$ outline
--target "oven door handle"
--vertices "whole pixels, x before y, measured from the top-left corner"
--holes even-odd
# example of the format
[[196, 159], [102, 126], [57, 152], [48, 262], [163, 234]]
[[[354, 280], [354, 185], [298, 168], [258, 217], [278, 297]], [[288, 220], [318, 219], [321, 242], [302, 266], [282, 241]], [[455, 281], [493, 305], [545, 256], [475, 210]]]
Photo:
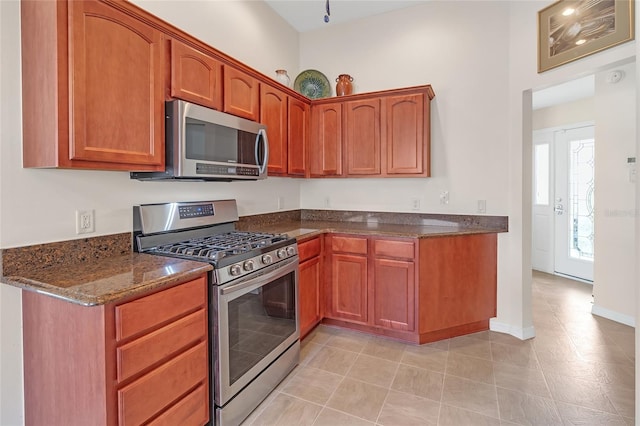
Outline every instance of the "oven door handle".
[[235, 292], [239, 291], [252, 286], [260, 287], [261, 284], [256, 285], [256, 280], [260, 279], [260, 282], [268, 282], [294, 271], [297, 266], [298, 260], [298, 256], [296, 256], [287, 260], [286, 264], [280, 263], [271, 266], [268, 270], [261, 274], [257, 275], [252, 275], [245, 280], [220, 289], [222, 295], [226, 295]]

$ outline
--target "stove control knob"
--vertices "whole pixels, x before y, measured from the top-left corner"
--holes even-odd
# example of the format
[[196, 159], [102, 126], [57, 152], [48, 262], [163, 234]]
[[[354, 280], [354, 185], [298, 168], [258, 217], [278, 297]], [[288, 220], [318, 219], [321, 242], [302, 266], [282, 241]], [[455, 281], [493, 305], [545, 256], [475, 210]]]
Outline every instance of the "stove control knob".
[[272, 256], [268, 254], [264, 255], [263, 255], [261, 259], [262, 263], [266, 265], [271, 264], [273, 260]]
[[295, 255], [295, 248], [293, 246], [289, 246], [288, 248], [287, 246], [287, 253], [290, 257], [291, 256]]
[[235, 264], [230, 267], [230, 275], [235, 276], [237, 276], [241, 274], [242, 270], [240, 265], [236, 264]]
[[286, 257], [286, 249], [282, 248], [277, 251], [277, 257], [281, 259]]
[[246, 271], [252, 271], [254, 268], [254, 264], [253, 260], [246, 260], [243, 265], [243, 269]]

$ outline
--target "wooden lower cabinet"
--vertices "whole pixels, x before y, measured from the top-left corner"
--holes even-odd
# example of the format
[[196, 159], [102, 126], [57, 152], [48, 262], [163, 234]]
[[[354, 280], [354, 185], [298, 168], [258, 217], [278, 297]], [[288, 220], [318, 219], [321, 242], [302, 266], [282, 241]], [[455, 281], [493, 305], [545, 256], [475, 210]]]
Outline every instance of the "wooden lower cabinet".
[[137, 425], [142, 424], [167, 425], [203, 425], [209, 421], [209, 382], [207, 277], [203, 276], [159, 292], [123, 303], [86, 307], [29, 291], [23, 291], [23, 333], [24, 345], [25, 425]]
[[323, 297], [323, 270], [322, 247], [323, 237], [319, 236], [309, 240], [299, 243], [300, 266], [299, 267], [299, 312], [300, 334], [302, 339], [322, 320], [323, 314], [323, 307], [321, 302]]
[[497, 234], [441, 236], [416, 239], [338, 234], [329, 234], [325, 237], [326, 275], [324, 323], [392, 337], [420, 344], [489, 329], [489, 319], [496, 316]]
[[[413, 239], [403, 240], [390, 240], [359, 236], [333, 235], [327, 238], [331, 241], [327, 244], [330, 263], [331, 277], [330, 290], [327, 296], [327, 318], [377, 329], [386, 329], [398, 331], [412, 331], [415, 327], [415, 284], [416, 280], [414, 262], [415, 243]], [[410, 247], [410, 256], [399, 258], [405, 252], [391, 253], [398, 247], [405, 247]], [[385, 247], [385, 251], [378, 248]]]

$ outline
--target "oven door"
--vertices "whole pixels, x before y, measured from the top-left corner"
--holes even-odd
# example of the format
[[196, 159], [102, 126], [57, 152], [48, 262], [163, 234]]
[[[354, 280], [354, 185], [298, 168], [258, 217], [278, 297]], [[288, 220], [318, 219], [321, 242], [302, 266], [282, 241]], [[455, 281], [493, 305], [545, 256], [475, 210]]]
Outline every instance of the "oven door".
[[214, 382], [215, 404], [220, 407], [224, 405], [255, 378], [282, 353], [299, 339], [298, 298], [298, 255], [249, 275], [242, 279], [217, 287], [215, 293], [214, 308], [218, 309], [213, 326], [214, 354], [217, 354]]

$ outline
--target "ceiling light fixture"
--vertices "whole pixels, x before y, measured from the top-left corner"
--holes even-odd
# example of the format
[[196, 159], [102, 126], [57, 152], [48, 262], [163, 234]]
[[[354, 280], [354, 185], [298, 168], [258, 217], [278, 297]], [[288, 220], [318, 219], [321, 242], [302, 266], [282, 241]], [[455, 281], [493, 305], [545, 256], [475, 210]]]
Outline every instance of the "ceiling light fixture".
[[324, 17], [324, 21], [325, 23], [329, 23], [330, 19], [330, 7], [329, 0], [326, 0], [326, 4], [325, 9], [326, 9], [326, 13]]
[[580, 39], [575, 42], [576, 45], [581, 45], [587, 42], [586, 41], [585, 39]]
[[562, 13], [563, 16], [568, 16], [572, 15], [575, 11], [575, 9], [573, 8], [566, 8]]

